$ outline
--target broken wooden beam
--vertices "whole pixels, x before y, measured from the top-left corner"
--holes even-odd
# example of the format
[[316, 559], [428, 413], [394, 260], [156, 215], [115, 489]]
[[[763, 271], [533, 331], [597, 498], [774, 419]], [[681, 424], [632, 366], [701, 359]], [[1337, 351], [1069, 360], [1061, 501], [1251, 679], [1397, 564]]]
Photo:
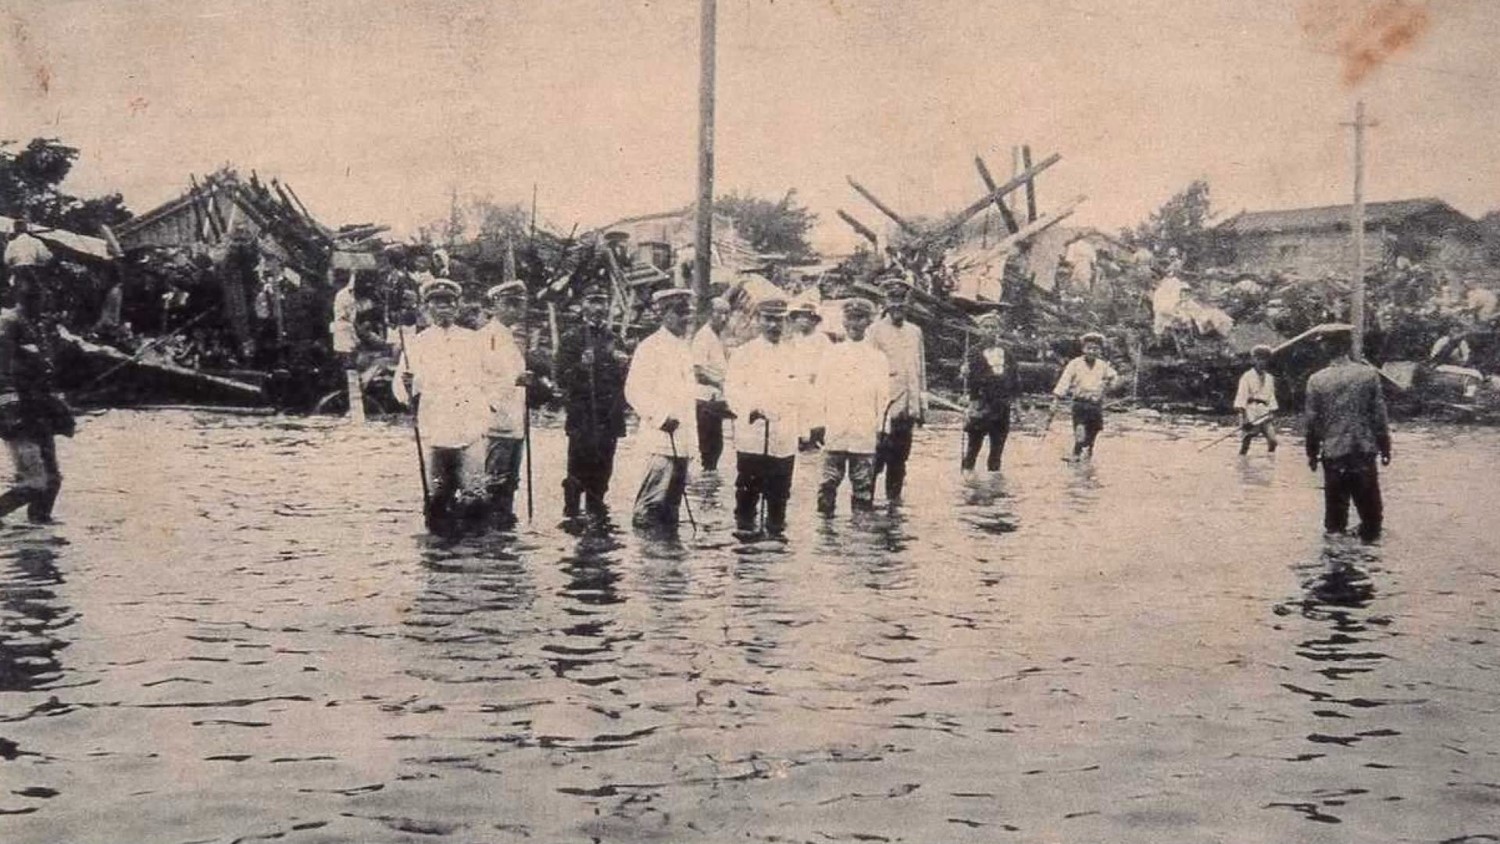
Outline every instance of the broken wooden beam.
[[999, 250], [1008, 250], [1034, 237], [1072, 215], [1087, 198], [1083, 195], [1079, 195], [1052, 212], [1041, 216], [1020, 229], [1017, 233], [1011, 235], [999, 242], [995, 248]]
[[[1035, 184], [1034, 180], [1027, 180], [1025, 188], [1028, 222], [1035, 222], [1038, 216], [1036, 198]], [[1022, 164], [1023, 170], [1030, 170], [1032, 162], [1031, 151], [1029, 145], [1022, 145]]]
[[[1019, 231], [1019, 225], [1010, 209], [1001, 198], [995, 197], [993, 203], [999, 212], [1008, 231], [1013, 234]], [[993, 196], [999, 188], [982, 158], [976, 154], [975, 165], [986, 188]]]
[[901, 229], [913, 235], [921, 236], [921, 231], [882, 202], [867, 189], [852, 178], [845, 176], [848, 182], [852, 188], [867, 200], [886, 216], [896, 223]]
[[877, 234], [851, 215], [841, 209], [837, 209], [836, 214], [854, 230], [859, 235], [870, 242], [874, 246], [878, 246], [878, 238]]
[[967, 207], [945, 226], [932, 234], [931, 239], [937, 239], [951, 234], [990, 204], [1004, 198], [1009, 193], [1031, 181], [1036, 176], [1061, 160], [1061, 155], [1056, 153], [1046, 159], [1016, 175], [986, 196]]

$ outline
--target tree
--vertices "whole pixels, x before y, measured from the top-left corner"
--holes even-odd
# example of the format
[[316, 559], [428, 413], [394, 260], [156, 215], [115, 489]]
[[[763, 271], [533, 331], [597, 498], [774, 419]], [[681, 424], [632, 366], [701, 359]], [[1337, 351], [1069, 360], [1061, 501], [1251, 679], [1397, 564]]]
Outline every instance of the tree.
[[1133, 248], [1145, 247], [1161, 258], [1174, 248], [1179, 252], [1184, 268], [1191, 271], [1213, 266], [1220, 263], [1223, 249], [1222, 238], [1209, 224], [1212, 214], [1209, 184], [1203, 180], [1196, 180], [1165, 203], [1146, 220], [1132, 229], [1123, 230], [1120, 237]]
[[720, 196], [715, 202], [715, 211], [728, 217], [732, 220], [737, 233], [759, 252], [785, 255], [791, 261], [811, 260], [815, 255], [807, 236], [817, 218], [810, 210], [793, 202], [796, 191], [792, 189], [778, 202], [736, 193]]
[[80, 150], [63, 144], [56, 138], [35, 138], [23, 148], [16, 149], [16, 141], [0, 141], [0, 214], [15, 217], [27, 217], [34, 223], [96, 236], [102, 225], [118, 225], [132, 216], [119, 193], [91, 199], [81, 199], [62, 191], [60, 185], [68, 176]]

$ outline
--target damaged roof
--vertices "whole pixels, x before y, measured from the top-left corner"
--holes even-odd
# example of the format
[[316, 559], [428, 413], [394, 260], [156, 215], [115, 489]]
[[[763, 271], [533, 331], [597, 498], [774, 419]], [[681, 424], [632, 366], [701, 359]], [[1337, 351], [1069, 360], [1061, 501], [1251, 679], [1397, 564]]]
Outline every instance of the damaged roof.
[[[1344, 204], [1311, 208], [1250, 212], [1243, 212], [1219, 225], [1219, 229], [1237, 234], [1260, 234], [1349, 228], [1353, 205]], [[1472, 220], [1442, 200], [1435, 198], [1420, 198], [1406, 200], [1366, 203], [1365, 208], [1366, 228], [1394, 226], [1418, 217], [1433, 215], [1451, 217], [1456, 224], [1473, 224]]]

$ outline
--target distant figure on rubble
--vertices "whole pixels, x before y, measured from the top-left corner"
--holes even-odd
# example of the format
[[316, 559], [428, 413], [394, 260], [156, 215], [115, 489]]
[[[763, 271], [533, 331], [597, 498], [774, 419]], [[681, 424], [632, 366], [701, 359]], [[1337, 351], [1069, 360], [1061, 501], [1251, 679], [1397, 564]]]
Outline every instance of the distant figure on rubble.
[[1243, 373], [1239, 381], [1233, 405], [1239, 417], [1241, 432], [1240, 455], [1247, 455], [1253, 440], [1258, 436], [1265, 436], [1268, 453], [1274, 453], [1278, 445], [1274, 424], [1274, 414], [1278, 409], [1274, 376], [1266, 370], [1274, 351], [1267, 345], [1257, 345], [1252, 350], [1252, 368]]
[[44, 317], [43, 284], [27, 271], [13, 275], [13, 306], [0, 312], [0, 435], [9, 450], [15, 469], [16, 483], [0, 496], [0, 519], [24, 505], [28, 508], [28, 519], [33, 523], [49, 523], [62, 481], [55, 445], [55, 435], [73, 436], [75, 423], [69, 409], [53, 391], [52, 335], [55, 330]]
[[673, 287], [655, 292], [651, 298], [661, 326], [637, 346], [625, 385], [625, 396], [641, 421], [638, 432], [651, 455], [635, 501], [633, 521], [637, 528], [665, 530], [676, 529], [687, 482], [691, 450], [697, 439], [696, 425], [697, 385], [692, 344], [688, 339], [693, 309], [693, 293], [690, 289]]
[[879, 438], [887, 423], [886, 409], [890, 406], [889, 365], [886, 356], [867, 339], [867, 331], [875, 316], [875, 304], [867, 299], [855, 297], [843, 301], [843, 321], [847, 339], [839, 344], [831, 344], [821, 358], [820, 387], [809, 403], [812, 423], [811, 442], [824, 448], [817, 504], [818, 512], [826, 517], [835, 514], [838, 489], [847, 471], [851, 486], [851, 509], [857, 513], [873, 508], [875, 455]]
[[588, 515], [600, 519], [608, 514], [605, 498], [611, 480], [618, 441], [625, 433], [625, 409], [624, 386], [630, 357], [607, 324], [611, 297], [607, 288], [595, 285], [583, 293], [582, 324], [562, 337], [557, 348], [555, 377], [565, 405], [565, 429], [568, 441], [566, 477], [562, 480], [565, 518], [579, 517], [581, 500]]
[[727, 417], [728, 406], [723, 394], [728, 365], [724, 333], [730, 320], [731, 306], [727, 299], [715, 297], [710, 304], [710, 318], [695, 334], [692, 342], [695, 375], [699, 391], [696, 407], [698, 446], [703, 472], [715, 472], [724, 448], [724, 422]]
[[1074, 445], [1071, 459], [1075, 461], [1092, 459], [1096, 438], [1103, 428], [1103, 402], [1105, 394], [1118, 379], [1118, 373], [1109, 363], [1101, 358], [1105, 337], [1091, 331], [1081, 337], [1082, 354], [1067, 363], [1055, 387], [1049, 421], [1055, 413], [1061, 400], [1072, 397], [1072, 423], [1074, 434]]
[[905, 318], [912, 286], [902, 278], [890, 278], [883, 285], [886, 316], [870, 329], [869, 340], [886, 354], [891, 374], [889, 419], [885, 427], [887, 433], [877, 451], [874, 472], [878, 476], [884, 471], [886, 500], [892, 503], [900, 502], [906, 474], [906, 465], [910, 455], [914, 429], [925, 424], [927, 379], [923, 331]]
[[967, 440], [960, 470], [966, 472], [973, 471], [985, 440], [990, 441], [986, 469], [992, 473], [1000, 470], [1013, 412], [1012, 402], [1021, 393], [1018, 364], [1004, 342], [1004, 321], [1000, 314], [991, 312], [980, 318], [979, 323], [985, 334], [963, 363], [971, 405], [965, 420], [964, 431]]
[[430, 493], [426, 506], [426, 523], [433, 533], [448, 533], [459, 527], [464, 514], [459, 499], [470, 478], [476, 474], [469, 451], [483, 434], [485, 417], [482, 408], [483, 365], [477, 333], [456, 324], [460, 287], [447, 279], [433, 279], [420, 291], [431, 325], [414, 336], [407, 332], [393, 387], [398, 400], [414, 407], [425, 460]]
[[1390, 465], [1392, 446], [1379, 371], [1368, 364], [1351, 359], [1352, 337], [1349, 329], [1325, 335], [1324, 344], [1333, 357], [1329, 364], [1309, 377], [1306, 390], [1306, 451], [1309, 468], [1316, 472], [1321, 463], [1324, 474], [1324, 530], [1330, 534], [1342, 533], [1348, 527], [1348, 511], [1351, 500], [1360, 516], [1359, 537], [1367, 543], [1379, 538], [1383, 525], [1383, 508], [1376, 459], [1378, 454], [1381, 465]]

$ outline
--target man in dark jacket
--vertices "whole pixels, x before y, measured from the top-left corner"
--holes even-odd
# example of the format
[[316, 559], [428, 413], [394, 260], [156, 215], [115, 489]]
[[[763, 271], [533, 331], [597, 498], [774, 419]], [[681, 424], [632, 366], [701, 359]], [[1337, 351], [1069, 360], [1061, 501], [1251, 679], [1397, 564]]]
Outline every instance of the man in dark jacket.
[[1327, 366], [1309, 377], [1306, 392], [1306, 452], [1310, 469], [1316, 471], [1321, 463], [1324, 472], [1325, 492], [1324, 527], [1328, 533], [1342, 533], [1347, 527], [1349, 503], [1352, 499], [1361, 520], [1358, 536], [1368, 543], [1380, 537], [1383, 523], [1383, 509], [1376, 460], [1378, 454], [1381, 465], [1389, 465], [1392, 450], [1386, 410], [1379, 373], [1373, 366], [1351, 359], [1351, 334], [1347, 330], [1325, 335], [1324, 343], [1334, 357]]
[[24, 505], [28, 508], [28, 519], [34, 523], [48, 523], [62, 483], [55, 446], [55, 434], [73, 435], [73, 419], [65, 404], [52, 391], [52, 328], [44, 323], [41, 282], [29, 274], [17, 274], [13, 277], [15, 306], [0, 313], [0, 435], [9, 450], [16, 470], [16, 483], [0, 496], [0, 519]]
[[561, 338], [557, 349], [555, 377], [565, 408], [565, 430], [568, 440], [567, 473], [563, 483], [565, 517], [577, 517], [581, 498], [589, 515], [602, 516], [607, 513], [605, 498], [610, 482], [618, 439], [625, 435], [625, 409], [624, 388], [629, 356], [608, 326], [609, 296], [608, 290], [597, 286], [585, 292], [582, 305], [583, 324]]
[[964, 426], [966, 445], [961, 467], [964, 472], [973, 471], [984, 441], [987, 437], [990, 445], [986, 469], [991, 472], [999, 471], [1011, 421], [1013, 399], [1021, 392], [1016, 360], [1003, 341], [1003, 321], [999, 313], [988, 313], [978, 321], [984, 333], [963, 364], [970, 403]]

